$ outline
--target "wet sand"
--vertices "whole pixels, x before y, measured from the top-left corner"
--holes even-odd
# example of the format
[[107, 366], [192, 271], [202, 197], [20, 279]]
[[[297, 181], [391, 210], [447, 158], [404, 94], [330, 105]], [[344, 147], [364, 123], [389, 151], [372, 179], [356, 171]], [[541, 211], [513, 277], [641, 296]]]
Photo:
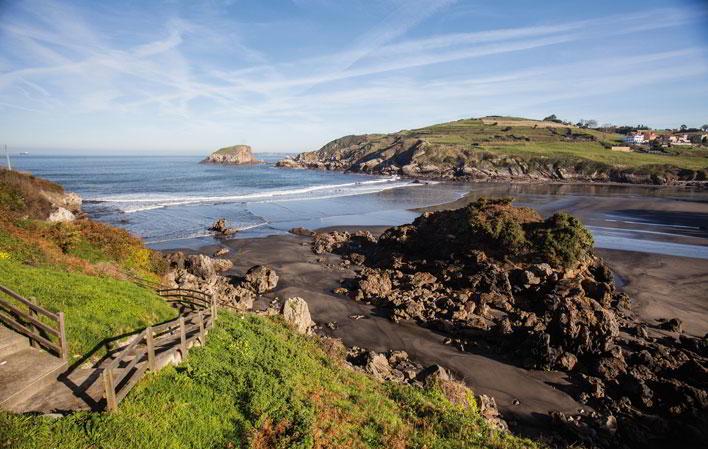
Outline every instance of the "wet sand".
[[686, 332], [695, 336], [702, 336], [708, 334], [708, 260], [624, 251], [601, 249], [597, 253], [604, 258], [619, 278], [619, 283], [633, 301], [632, 309], [641, 319], [650, 323], [656, 323], [656, 320], [677, 317], [683, 321], [683, 328]]

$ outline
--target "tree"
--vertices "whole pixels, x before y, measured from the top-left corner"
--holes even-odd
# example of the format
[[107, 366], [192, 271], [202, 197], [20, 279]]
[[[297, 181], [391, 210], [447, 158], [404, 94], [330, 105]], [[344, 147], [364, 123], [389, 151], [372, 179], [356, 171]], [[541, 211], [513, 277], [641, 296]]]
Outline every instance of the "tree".
[[705, 124], [701, 126], [701, 129], [704, 131], [708, 131], [708, 124]]
[[682, 131], [686, 131], [688, 128], [688, 126], [684, 124], [683, 123], [680, 127], [681, 132]]
[[562, 123], [562, 121], [560, 119], [559, 120], [555, 114], [553, 114], [549, 116], [544, 118], [543, 121], [549, 121], [557, 123]]

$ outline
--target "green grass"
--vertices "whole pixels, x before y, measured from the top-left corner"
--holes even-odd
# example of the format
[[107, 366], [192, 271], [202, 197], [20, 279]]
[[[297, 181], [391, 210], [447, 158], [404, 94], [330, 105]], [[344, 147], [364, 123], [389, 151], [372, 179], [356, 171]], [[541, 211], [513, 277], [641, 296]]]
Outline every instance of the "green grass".
[[101, 414], [78, 413], [58, 419], [0, 413], [0, 446], [19, 449], [70, 448], [158, 449], [191, 448], [308, 448], [312, 447], [433, 448], [506, 448], [537, 447], [535, 443], [492, 430], [480, 416], [473, 402], [469, 406], [455, 405], [448, 400], [440, 387], [423, 390], [407, 386], [381, 383], [346, 368], [325, 353], [313, 338], [299, 336], [276, 321], [252, 315], [241, 316], [224, 311], [209, 335], [206, 347], [192, 349], [186, 363], [151, 374], [130, 393], [116, 412]]
[[235, 145], [233, 146], [221, 148], [214, 152], [213, 154], [226, 154], [235, 152], [240, 149], [244, 147], [246, 147], [246, 145]]
[[91, 276], [78, 272], [68, 271], [59, 267], [36, 267], [25, 265], [11, 258], [0, 260], [0, 283], [23, 296], [36, 298], [37, 303], [52, 311], [64, 311], [70, 353], [75, 357], [84, 355], [104, 339], [141, 329], [149, 325], [176, 317], [176, 312], [165, 301], [153, 292], [138, 286], [131, 282], [105, 277]]
[[[606, 147], [614, 145], [622, 145], [622, 135], [575, 127], [547, 129], [539, 123], [539, 127], [527, 126], [507, 126], [486, 124], [478, 119], [467, 119], [401, 132], [407, 137], [424, 139], [435, 147], [426, 156], [432, 162], [451, 162], [485, 152], [504, 155], [518, 156], [527, 159], [549, 158], [557, 160], [586, 160], [620, 168], [636, 168], [656, 166], [672, 166], [685, 169], [700, 170], [708, 168], [708, 147], [670, 147], [665, 154], [625, 153], [613, 152]], [[566, 128], [575, 135], [594, 140], [590, 141], [572, 141], [565, 138]], [[517, 118], [499, 117], [505, 121], [523, 120]]]
[[633, 153], [614, 152], [605, 148], [601, 144], [593, 142], [581, 142], [579, 143], [532, 143], [505, 145], [483, 145], [482, 149], [494, 153], [516, 155], [524, 157], [536, 157], [540, 156], [549, 157], [571, 157], [588, 160], [605, 164], [615, 167], [639, 168], [644, 166], [661, 165], [670, 165], [683, 168], [698, 170], [708, 167], [708, 149], [702, 150], [696, 150], [692, 156], [665, 155], [657, 154]]

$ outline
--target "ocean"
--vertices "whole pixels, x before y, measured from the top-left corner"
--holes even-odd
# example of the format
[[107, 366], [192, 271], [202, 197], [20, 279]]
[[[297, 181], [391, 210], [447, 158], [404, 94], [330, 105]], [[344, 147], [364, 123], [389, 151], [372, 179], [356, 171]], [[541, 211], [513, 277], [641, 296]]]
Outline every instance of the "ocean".
[[82, 196], [84, 203], [83, 209], [93, 218], [121, 227], [143, 238], [147, 244], [155, 248], [182, 246], [196, 247], [214, 242], [207, 228], [218, 218], [225, 217], [227, 224], [240, 230], [236, 237], [255, 237], [284, 233], [294, 226], [314, 228], [339, 225], [396, 225], [412, 221], [418, 215], [409, 209], [456, 200], [470, 189], [460, 185], [442, 185], [435, 183], [421, 183], [398, 178], [308, 170], [283, 169], [274, 167], [274, 163], [286, 154], [257, 154], [267, 164], [242, 166], [199, 164], [201, 157], [129, 156], [17, 156], [12, 161], [16, 168], [53, 181]]

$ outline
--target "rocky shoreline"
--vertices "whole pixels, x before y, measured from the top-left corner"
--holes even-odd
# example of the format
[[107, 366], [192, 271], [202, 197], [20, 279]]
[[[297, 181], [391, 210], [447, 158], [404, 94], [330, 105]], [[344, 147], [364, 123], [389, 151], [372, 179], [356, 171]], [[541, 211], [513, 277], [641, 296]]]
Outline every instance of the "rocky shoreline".
[[[610, 269], [581, 242], [577, 260], [539, 262], [537, 253], [521, 256], [497, 250], [506, 243], [489, 235], [482, 241], [465, 239], [460, 222], [490, 223], [493, 229], [513, 214], [516, 220], [539, 224], [540, 217], [528, 217], [529, 211], [496, 202], [490, 204], [477, 202], [464, 209], [423, 215], [412, 224], [390, 229], [377, 239], [364, 230], [353, 234], [338, 231], [314, 234], [312, 249], [315, 253], [335, 252], [360, 269], [355, 280], [345, 282], [339, 293], [374, 305], [394, 322], [414, 320], [421, 325], [449, 335], [448, 342], [463, 351], [492, 351], [523, 367], [568, 372], [573, 377], [576, 399], [597, 409], [598, 413], [574, 416], [558, 413], [552, 415], [557, 425], [583, 443], [605, 447], [647, 447], [681, 441], [684, 447], [697, 447], [706, 439], [708, 396], [707, 383], [708, 339], [682, 333], [680, 319], [667, 319], [657, 327], [639, 321], [629, 312], [630, 298], [617, 291]], [[566, 228], [560, 234], [566, 248], [583, 239], [580, 231]], [[557, 222], [550, 229], [558, 231]]]
[[463, 152], [465, 158], [436, 156], [438, 152], [442, 154], [460, 152], [442, 145], [434, 145], [422, 139], [412, 139], [393, 134], [385, 136], [375, 135], [347, 136], [332, 141], [317, 151], [304, 152], [277, 162], [276, 166], [281, 168], [326, 170], [383, 175], [396, 175], [414, 179], [453, 180], [464, 182], [557, 182], [580, 183], [607, 183], [649, 185], [685, 185], [708, 188], [708, 171], [682, 169], [670, 166], [618, 167], [579, 158], [524, 157], [480, 151]]

